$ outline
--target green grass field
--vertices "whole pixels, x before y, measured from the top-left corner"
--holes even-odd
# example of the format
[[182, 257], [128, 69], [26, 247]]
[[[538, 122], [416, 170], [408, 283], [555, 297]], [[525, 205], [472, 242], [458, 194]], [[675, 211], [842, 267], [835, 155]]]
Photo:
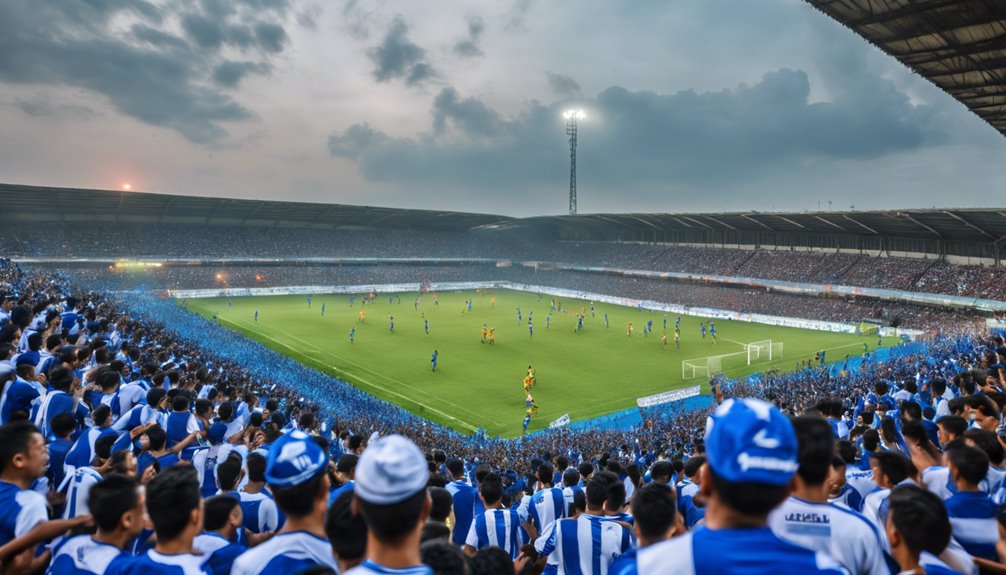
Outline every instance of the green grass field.
[[[546, 327], [551, 297], [512, 291], [439, 293], [439, 307], [429, 293], [421, 296], [416, 310], [416, 293], [384, 294], [364, 306], [359, 296], [351, 308], [349, 295], [314, 294], [310, 309], [304, 295], [231, 298], [188, 299], [188, 309], [210, 319], [216, 312], [219, 322], [277, 351], [430, 420], [469, 434], [480, 426], [492, 435], [519, 436], [525, 409], [522, 381], [529, 364], [534, 366], [538, 380], [533, 392], [540, 411], [533, 419], [528, 431], [539, 429], [566, 413], [576, 421], [634, 407], [636, 398], [701, 383], [706, 392], [707, 378], [683, 379], [681, 361], [745, 351], [743, 344], [769, 339], [784, 343], [784, 357], [747, 363], [746, 353], [722, 359], [723, 373], [735, 377], [775, 368], [786, 371], [824, 349], [830, 361], [862, 354], [864, 342], [873, 350], [877, 343], [876, 336], [864, 337], [725, 320], [716, 321], [719, 342], [701, 336], [698, 317], [681, 316], [681, 350], [675, 349], [673, 334], [676, 316], [667, 316], [668, 346], [661, 345], [664, 314], [598, 303], [592, 317], [589, 302], [562, 299], [562, 312], [551, 313], [551, 327]], [[495, 328], [495, 345], [479, 342], [482, 323]], [[587, 309], [583, 332], [577, 335], [575, 310]], [[431, 370], [430, 358], [435, 349], [440, 354], [436, 373]], [[654, 332], [644, 338], [643, 325], [652, 319]], [[530, 337], [527, 323], [529, 312], [533, 312], [534, 336]], [[394, 316], [394, 333], [389, 332], [389, 315]], [[632, 337], [627, 336], [627, 323], [635, 325]], [[350, 342], [349, 331], [356, 326], [354, 343]], [[358, 320], [361, 309], [366, 309], [365, 321]], [[429, 335], [424, 332], [424, 318], [429, 321]], [[464, 302], [474, 299], [469, 313]]]

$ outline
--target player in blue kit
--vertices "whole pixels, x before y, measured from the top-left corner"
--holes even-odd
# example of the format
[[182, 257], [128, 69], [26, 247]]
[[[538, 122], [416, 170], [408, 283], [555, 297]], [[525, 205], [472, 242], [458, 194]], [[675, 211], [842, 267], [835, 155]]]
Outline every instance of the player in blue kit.
[[435, 350], [434, 351], [431, 358], [431, 363], [432, 371], [435, 372], [437, 367], [438, 356], [438, 352], [439, 351]]
[[355, 343], [354, 342], [356, 329], [355, 326], [352, 326], [350, 331], [349, 334], [349, 339], [351, 344]]
[[843, 574], [845, 570], [827, 554], [800, 547], [779, 538], [767, 526], [768, 514], [786, 498], [792, 478], [799, 466], [797, 459], [798, 445], [793, 428], [786, 416], [770, 403], [754, 399], [728, 399], [709, 417], [705, 436], [707, 462], [700, 479], [700, 491], [706, 501], [705, 525], [689, 533], [639, 550], [636, 568], [639, 575], [654, 575], [668, 573], [691, 575], [710, 573], [730, 575], [782, 575], [812, 573]]
[[610, 327], [609, 326], [608, 315], [606, 311], [604, 314], [604, 319], [606, 328]]
[[324, 317], [325, 313], [325, 304], [324, 301], [321, 307], [321, 316]]
[[259, 318], [259, 311], [256, 309], [254, 313], [254, 321], [257, 322]]
[[429, 321], [424, 319], [424, 328], [426, 335], [429, 335]]

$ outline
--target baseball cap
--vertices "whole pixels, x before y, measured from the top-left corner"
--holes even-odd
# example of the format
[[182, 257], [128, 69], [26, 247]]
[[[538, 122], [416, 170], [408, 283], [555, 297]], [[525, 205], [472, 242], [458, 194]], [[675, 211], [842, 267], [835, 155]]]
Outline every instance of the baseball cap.
[[270, 447], [265, 474], [265, 479], [270, 486], [283, 487], [291, 487], [305, 483], [326, 470], [328, 463], [328, 454], [304, 432], [298, 430], [284, 435]]
[[732, 483], [746, 482], [773, 485], [787, 485], [798, 468], [797, 455], [798, 443], [790, 421], [772, 404], [756, 399], [728, 399], [708, 418], [705, 438], [708, 464], [718, 477]]
[[355, 492], [362, 500], [379, 505], [391, 505], [405, 500], [426, 488], [429, 477], [428, 466], [424, 455], [414, 443], [401, 435], [391, 435], [377, 439], [369, 444], [357, 463]]

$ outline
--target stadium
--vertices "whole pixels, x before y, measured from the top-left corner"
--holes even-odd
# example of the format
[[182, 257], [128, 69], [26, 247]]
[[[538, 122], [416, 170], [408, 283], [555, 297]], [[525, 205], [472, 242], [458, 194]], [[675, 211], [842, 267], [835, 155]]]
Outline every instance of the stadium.
[[[570, 146], [569, 214], [531, 216], [219, 196], [211, 190], [180, 194], [0, 183], [0, 493], [12, 511], [0, 513], [0, 561], [6, 573], [135, 573], [167, 566], [193, 573], [625, 574], [731, 572], [1006, 573], [1006, 419], [1006, 211], [1003, 207], [578, 213], [576, 162], [578, 109], [563, 115]], [[870, 2], [809, 0], [809, 4], [947, 93], [1001, 134], [1005, 134], [1003, 8], [987, 2]]]

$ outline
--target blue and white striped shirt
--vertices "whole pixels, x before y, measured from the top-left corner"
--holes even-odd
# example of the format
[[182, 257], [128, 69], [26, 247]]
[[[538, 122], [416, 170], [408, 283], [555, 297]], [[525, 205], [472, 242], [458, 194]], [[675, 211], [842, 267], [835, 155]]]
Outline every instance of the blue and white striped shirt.
[[562, 489], [553, 487], [540, 490], [531, 497], [527, 504], [527, 518], [538, 531], [539, 537], [547, 527], [557, 520], [567, 517], [565, 499]]
[[465, 544], [476, 549], [481, 549], [487, 547], [499, 547], [510, 554], [511, 558], [516, 559], [520, 552], [521, 546], [527, 543], [527, 536], [521, 526], [518, 514], [513, 509], [493, 509], [477, 515], [472, 523], [466, 538]]
[[80, 535], [63, 540], [54, 548], [52, 561], [46, 573], [48, 575], [101, 575], [105, 573], [112, 562], [118, 558], [128, 556], [124, 551], [113, 545], [96, 541], [89, 535]]
[[953, 531], [953, 537], [970, 555], [998, 561], [995, 545], [998, 540], [998, 524], [996, 518], [997, 507], [989, 496], [981, 492], [959, 492], [948, 499], [945, 503]]
[[558, 519], [548, 526], [535, 543], [535, 549], [541, 556], [548, 556], [549, 566], [554, 566], [556, 575], [607, 575], [608, 568], [613, 560], [631, 548], [631, 532], [618, 522], [611, 521], [604, 517], [582, 514], [574, 519]]

